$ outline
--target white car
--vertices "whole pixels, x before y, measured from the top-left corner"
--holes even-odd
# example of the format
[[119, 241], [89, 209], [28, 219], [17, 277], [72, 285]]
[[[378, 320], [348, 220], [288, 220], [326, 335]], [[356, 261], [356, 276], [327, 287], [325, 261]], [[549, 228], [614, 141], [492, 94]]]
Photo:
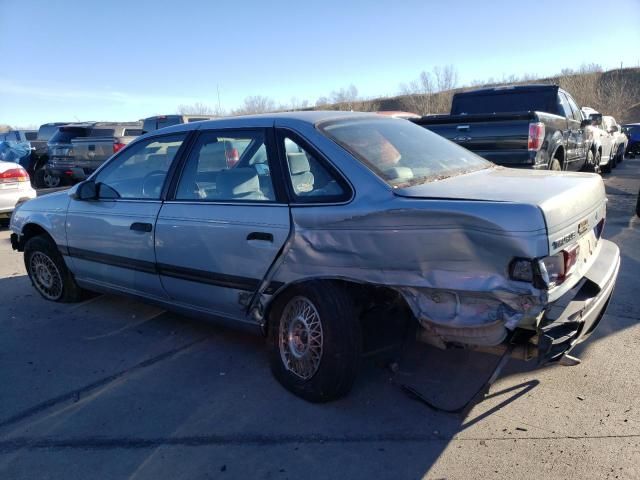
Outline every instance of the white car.
[[603, 127], [611, 136], [613, 140], [612, 152], [613, 160], [615, 164], [622, 162], [624, 159], [624, 155], [628, 142], [628, 138], [622, 130], [621, 126], [617, 123], [614, 117], [610, 116], [603, 116]]
[[613, 135], [605, 128], [602, 114], [590, 107], [583, 107], [581, 110], [584, 118], [593, 120], [593, 123], [585, 128], [589, 138], [591, 139], [591, 146], [588, 153], [589, 157], [593, 156], [593, 164], [599, 166], [600, 171], [606, 173], [610, 173], [612, 168], [616, 167]]
[[31, 187], [29, 175], [26, 170], [17, 163], [0, 161], [0, 223], [7, 223], [16, 205], [28, 200], [35, 198], [37, 196], [36, 191]]

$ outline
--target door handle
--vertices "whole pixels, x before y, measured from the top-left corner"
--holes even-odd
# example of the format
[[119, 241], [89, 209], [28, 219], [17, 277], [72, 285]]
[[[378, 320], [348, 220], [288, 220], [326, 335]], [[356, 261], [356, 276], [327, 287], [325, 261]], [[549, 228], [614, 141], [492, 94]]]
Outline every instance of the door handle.
[[258, 240], [270, 242], [273, 242], [274, 237], [271, 233], [263, 232], [252, 232], [247, 235], [246, 239], [249, 241], [254, 240]]
[[151, 232], [152, 230], [152, 223], [147, 223], [135, 222], [131, 224], [130, 229], [130, 230], [142, 232]]

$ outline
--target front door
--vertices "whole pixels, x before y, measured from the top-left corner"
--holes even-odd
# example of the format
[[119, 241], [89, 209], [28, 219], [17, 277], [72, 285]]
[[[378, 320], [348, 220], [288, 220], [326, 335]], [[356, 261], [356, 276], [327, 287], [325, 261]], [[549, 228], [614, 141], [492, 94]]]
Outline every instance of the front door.
[[266, 141], [271, 129], [252, 129], [248, 130], [222, 130], [202, 132], [194, 143], [171, 198], [162, 206], [156, 225], [156, 253], [161, 282], [172, 301], [196, 310], [239, 321], [252, 321], [246, 318], [246, 306], [288, 237], [290, 228], [289, 207], [283, 196], [278, 166], [271, 141]]
[[187, 134], [183, 133], [152, 138], [135, 143], [118, 155], [94, 177], [99, 197], [93, 200], [82, 200], [72, 199], [67, 213], [67, 244], [76, 277], [81, 280], [131, 293], [158, 298], [166, 298], [157, 274], [154, 248], [155, 222], [161, 207], [161, 193], [169, 168]]

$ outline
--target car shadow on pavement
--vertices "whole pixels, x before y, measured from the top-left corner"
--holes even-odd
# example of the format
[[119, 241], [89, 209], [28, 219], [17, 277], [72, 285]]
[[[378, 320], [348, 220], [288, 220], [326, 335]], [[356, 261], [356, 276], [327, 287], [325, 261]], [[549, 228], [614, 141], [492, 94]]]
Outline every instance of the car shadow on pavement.
[[[328, 404], [310, 404], [285, 391], [270, 375], [263, 338], [168, 313], [151, 311], [144, 304], [105, 295], [81, 304], [51, 304], [34, 295], [26, 275], [0, 279], [0, 291], [8, 292], [2, 329], [7, 333], [0, 341], [0, 350], [13, 360], [0, 371], [0, 383], [6, 386], [0, 399], [0, 470], [6, 477], [29, 470], [34, 458], [44, 458], [54, 451], [89, 471], [92, 457], [101, 457], [101, 470], [111, 476], [118, 472], [140, 478], [195, 476], [203, 471], [219, 471], [222, 465], [239, 476], [275, 472], [284, 467], [289, 474], [318, 473], [325, 452], [332, 452], [332, 469], [349, 478], [393, 477], [380, 472], [403, 472], [399, 477], [414, 478], [425, 474], [457, 434], [500, 410], [534, 388], [538, 381], [491, 391], [488, 398], [500, 402], [485, 411], [464, 415], [448, 414], [433, 410], [405, 395], [399, 384], [411, 384], [432, 402], [445, 408], [455, 407], [475, 394], [492, 370], [499, 357], [462, 350], [443, 352], [413, 341], [405, 348], [398, 368], [392, 371], [376, 357], [365, 360], [356, 385], [348, 397]], [[506, 367], [505, 375], [533, 367], [515, 360]], [[284, 452], [298, 452], [294, 460], [283, 460]]]

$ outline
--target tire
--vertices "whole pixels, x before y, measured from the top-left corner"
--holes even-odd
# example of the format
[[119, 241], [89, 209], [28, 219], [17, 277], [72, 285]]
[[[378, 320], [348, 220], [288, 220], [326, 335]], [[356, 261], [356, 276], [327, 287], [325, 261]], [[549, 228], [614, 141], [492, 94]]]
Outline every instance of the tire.
[[[301, 286], [294, 286], [277, 299], [270, 316], [269, 340], [271, 370], [276, 379], [287, 389], [296, 395], [308, 401], [317, 403], [335, 400], [346, 395], [350, 390], [358, 373], [362, 348], [362, 335], [360, 323], [352, 299], [346, 290], [334, 282], [312, 282]], [[308, 341], [315, 335], [315, 342]]]
[[611, 156], [609, 163], [611, 164], [611, 168], [614, 169], [617, 167], [617, 160], [615, 154], [612, 158]]
[[83, 291], [76, 283], [71, 273], [66, 266], [62, 257], [55, 243], [47, 235], [39, 235], [31, 238], [26, 242], [24, 250], [24, 260], [27, 271], [33, 285], [40, 295], [47, 300], [58, 302], [69, 303], [80, 301], [83, 296]]
[[618, 149], [617, 154], [617, 162], [618, 164], [623, 162], [624, 158], [624, 148], [622, 148], [622, 144]]
[[61, 177], [56, 175], [52, 175], [47, 173], [44, 168], [42, 168], [35, 172], [35, 178], [36, 188], [55, 188], [61, 186], [63, 182]]
[[553, 158], [550, 163], [549, 166], [549, 170], [556, 171], [560, 171], [562, 170], [562, 166], [558, 158]]
[[599, 162], [600, 161], [596, 162], [592, 151], [590, 149], [587, 154], [587, 157], [585, 165], [583, 169], [583, 171], [590, 172], [598, 172], [599, 170]]

